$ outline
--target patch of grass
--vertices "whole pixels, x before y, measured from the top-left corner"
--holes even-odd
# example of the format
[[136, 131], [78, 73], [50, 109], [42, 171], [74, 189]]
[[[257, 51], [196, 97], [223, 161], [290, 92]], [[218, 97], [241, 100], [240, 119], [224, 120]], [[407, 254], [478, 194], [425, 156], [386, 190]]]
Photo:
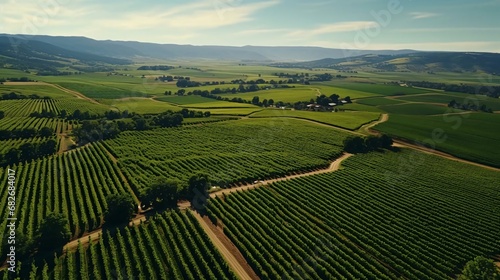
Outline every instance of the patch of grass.
[[[432, 116], [390, 115], [389, 121], [376, 126], [375, 129], [394, 136], [407, 139], [412, 142], [429, 140], [434, 144], [436, 149], [449, 153], [458, 157], [494, 166], [500, 167], [500, 150], [496, 149], [500, 140], [500, 114], [475, 113], [464, 115]], [[444, 136], [433, 140], [433, 135], [436, 131], [444, 133]]]
[[230, 93], [224, 94], [220, 94], [221, 97], [230, 99], [235, 98], [240, 98], [251, 101], [255, 95], [259, 97], [260, 101], [272, 99], [276, 102], [280, 101], [294, 103], [300, 101], [308, 101], [311, 99], [315, 99], [319, 92], [311, 87], [300, 86], [298, 85], [294, 88], [280, 89], [275, 89], [263, 90], [255, 92], [239, 93], [234, 94]]
[[109, 105], [114, 107], [121, 111], [127, 110], [130, 112], [134, 112], [140, 114], [155, 114], [164, 112], [168, 110], [176, 111], [180, 111], [182, 108], [170, 104], [165, 102], [155, 101], [148, 98], [126, 98], [128, 99], [106, 100], [99, 100], [102, 102]]
[[58, 84], [64, 87], [81, 93], [90, 98], [109, 99], [117, 99], [131, 97], [147, 97], [148, 95], [138, 91], [134, 91], [117, 88], [96, 84], [86, 83], [69, 83], [63, 82]]
[[245, 103], [241, 103], [224, 101], [212, 101], [214, 102], [205, 103], [201, 103], [184, 105], [183, 107], [198, 108], [215, 108], [213, 109], [222, 108], [261, 108], [254, 105]]
[[464, 112], [461, 110], [454, 109], [444, 106], [440, 106], [428, 104], [409, 103], [411, 104], [391, 105], [379, 106], [379, 108], [391, 114], [414, 115], [435, 115], [449, 113]]
[[397, 98], [402, 100], [416, 102], [421, 102], [438, 103], [447, 104], [451, 101], [454, 100], [462, 104], [470, 102], [474, 104], [483, 105], [483, 104], [490, 108], [494, 111], [500, 110], [500, 99], [488, 97], [483, 95], [476, 95], [457, 93], [445, 93], [441, 94], [425, 95], [417, 96], [413, 96], [403, 97]]
[[[255, 112], [262, 110], [262, 108], [258, 107], [254, 107], [252, 108], [218, 108], [214, 109], [206, 108], [202, 110], [205, 111], [210, 111], [212, 115], [220, 115], [241, 116], [246, 116]], [[187, 109], [194, 110], [201, 110], [201, 108], [189, 108]]]
[[214, 99], [207, 98], [200, 96], [196, 95], [182, 96], [177, 96], [173, 95], [171, 96], [165, 96], [157, 97], [154, 99], [161, 101], [172, 103], [180, 105], [196, 104], [214, 102]]
[[356, 103], [372, 106], [389, 105], [399, 104], [403, 103], [403, 102], [396, 99], [393, 99], [381, 97], [376, 97], [378, 98], [368, 98], [357, 100]]
[[15, 92], [27, 95], [35, 94], [41, 97], [47, 96], [55, 99], [68, 98], [75, 98], [72, 94], [67, 93], [60, 90], [51, 86], [42, 84], [38, 85], [17, 85], [14, 83], [7, 85], [0, 85], [0, 94], [3, 93]]
[[378, 95], [389, 96], [399, 95], [416, 94], [433, 92], [433, 90], [404, 87], [391, 85], [364, 83], [335, 82], [327, 82], [324, 84], [329, 84], [336, 87], [354, 90]]
[[252, 118], [265, 117], [291, 117], [311, 120], [352, 130], [355, 130], [365, 124], [378, 119], [381, 114], [374, 112], [360, 112], [356, 111], [350, 112], [317, 112], [305, 111], [291, 110], [271, 109], [267, 109], [251, 115]]

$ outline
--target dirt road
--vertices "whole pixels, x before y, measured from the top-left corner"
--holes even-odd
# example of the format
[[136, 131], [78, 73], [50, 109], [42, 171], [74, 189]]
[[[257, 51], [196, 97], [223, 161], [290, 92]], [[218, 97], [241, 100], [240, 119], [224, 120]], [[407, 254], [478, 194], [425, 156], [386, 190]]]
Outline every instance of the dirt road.
[[[352, 156], [354, 154], [344, 153], [343, 155], [332, 162], [328, 168], [313, 171], [299, 174], [292, 175], [288, 175], [283, 177], [272, 179], [260, 181], [256, 183], [232, 188], [218, 190], [210, 193], [210, 198], [213, 198], [219, 195], [225, 194], [229, 194], [233, 192], [239, 191], [243, 191], [252, 189], [271, 184], [272, 183], [286, 180], [308, 176], [332, 172], [339, 170], [342, 162]], [[178, 208], [182, 210], [187, 209], [191, 207], [191, 202], [187, 201], [183, 201], [178, 204]]]
[[[235, 274], [242, 280], [247, 280], [258, 279], [258, 278], [251, 268], [246, 262], [242, 263], [241, 256], [239, 261], [235, 254], [237, 253], [233, 253], [234, 250], [230, 250], [227, 245], [224, 244], [221, 239], [215, 231], [216, 229], [210, 226], [207, 222], [199, 213], [195, 211], [189, 210], [196, 218], [201, 226], [207, 234], [211, 241], [217, 249], [223, 256], [226, 261]], [[235, 250], [239, 253], [239, 251]]]
[[[70, 250], [68, 251], [76, 250], [78, 247], [79, 242], [81, 242], [83, 246], [89, 243], [89, 236], [91, 241], [95, 241], [99, 239], [99, 238], [102, 233], [102, 229], [98, 229], [94, 231], [86, 234], [79, 238], [72, 241], [68, 243], [63, 247], [63, 251]], [[146, 217], [143, 215], [138, 215], [128, 224], [132, 226], [135, 225], [139, 225], [141, 221], [145, 221]]]

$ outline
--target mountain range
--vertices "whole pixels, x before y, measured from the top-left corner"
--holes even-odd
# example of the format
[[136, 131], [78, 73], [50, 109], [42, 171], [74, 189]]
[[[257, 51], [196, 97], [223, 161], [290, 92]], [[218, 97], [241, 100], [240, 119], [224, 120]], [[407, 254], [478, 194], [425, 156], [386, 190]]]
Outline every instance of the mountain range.
[[250, 62], [266, 64], [282, 67], [317, 68], [328, 68], [340, 70], [400, 71], [446, 71], [465, 72], [482, 71], [490, 73], [500, 73], [500, 54], [490, 53], [438, 52], [420, 52], [413, 50], [356, 50], [313, 47], [290, 47], [244, 46], [240, 47], [226, 46], [204, 46], [146, 43], [131, 41], [96, 40], [84, 37], [49, 36], [43, 35], [18, 35], [0, 34], [0, 67], [13, 68], [23, 70], [34, 69], [39, 72], [56, 73], [62, 68], [80, 71], [106, 71], [112, 69], [114, 65], [120, 65], [131, 64], [134, 60], [157, 59], [174, 61], [191, 60], [220, 60]]

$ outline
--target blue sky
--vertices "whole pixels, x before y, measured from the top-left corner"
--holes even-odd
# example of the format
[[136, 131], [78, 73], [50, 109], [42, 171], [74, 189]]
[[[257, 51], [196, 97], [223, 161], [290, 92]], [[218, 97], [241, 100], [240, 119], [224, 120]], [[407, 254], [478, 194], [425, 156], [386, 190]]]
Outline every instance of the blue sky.
[[321, 46], [325, 47], [367, 49], [402, 49], [500, 52], [500, 0], [436, 0], [432, 1], [404, 0], [242, 0], [144, 0], [140, 1], [50, 0], [27, 0], [20, 4], [15, 0], [5, 0], [0, 3], [0, 33], [82, 36], [103, 40], [107, 39], [164, 43], [207, 45]]

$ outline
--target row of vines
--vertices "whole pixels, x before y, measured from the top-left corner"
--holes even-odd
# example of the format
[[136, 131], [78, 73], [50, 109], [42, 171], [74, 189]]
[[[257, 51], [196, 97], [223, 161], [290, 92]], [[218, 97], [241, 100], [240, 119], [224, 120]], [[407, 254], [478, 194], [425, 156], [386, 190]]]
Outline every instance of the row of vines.
[[[70, 252], [61, 257], [54, 260], [26, 263], [16, 275], [24, 279], [158, 279], [237, 279], [236, 277], [191, 213], [187, 212], [170, 211], [149, 219], [139, 226], [122, 228], [113, 233], [105, 231], [99, 241], [86, 247], [80, 245], [76, 252]], [[7, 274], [4, 270], [2, 278], [7, 279]]]
[[313, 279], [396, 279], [401, 277], [409, 279], [451, 279], [466, 262], [480, 255], [494, 255], [500, 249], [500, 196], [500, 175], [496, 172], [449, 161], [432, 156], [406, 151], [399, 153], [389, 152], [355, 156], [344, 163], [345, 169], [336, 172], [275, 183], [268, 187], [209, 200], [208, 213], [212, 220], [222, 223], [225, 232], [241, 251], [259, 276], [264, 279], [288, 279], [309, 277]]

